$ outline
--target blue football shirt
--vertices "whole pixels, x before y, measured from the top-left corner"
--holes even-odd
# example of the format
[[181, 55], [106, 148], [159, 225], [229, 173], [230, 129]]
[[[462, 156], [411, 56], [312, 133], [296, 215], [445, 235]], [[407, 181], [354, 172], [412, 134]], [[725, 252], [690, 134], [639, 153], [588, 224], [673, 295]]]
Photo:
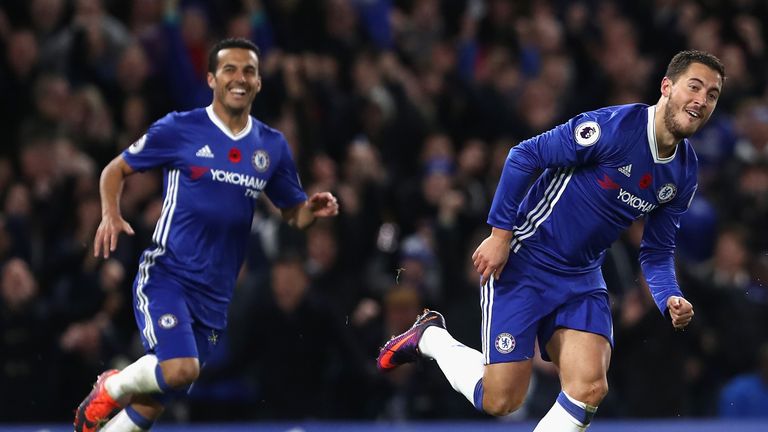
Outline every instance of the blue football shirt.
[[144, 136], [123, 152], [123, 158], [132, 169], [140, 171], [162, 166], [164, 179], [163, 208], [152, 238], [152, 245], [143, 253], [135, 284], [140, 299], [143, 287], [154, 279], [173, 278], [184, 286], [190, 309], [195, 318], [209, 327], [223, 328], [226, 322], [226, 310], [232, 295], [237, 275], [244, 258], [256, 201], [263, 191], [278, 208], [290, 208], [308, 199], [301, 186], [291, 154], [282, 134], [251, 117], [243, 131], [234, 136], [213, 111], [212, 106], [186, 112], [170, 113], [152, 125]]
[[[655, 106], [632, 104], [605, 108], [581, 114], [553, 129], [523, 142], [511, 149], [489, 215], [488, 224], [515, 233], [510, 249], [526, 261], [553, 272], [577, 275], [597, 271], [602, 263], [607, 249], [635, 219], [646, 218], [640, 257], [643, 270], [659, 309], [665, 311], [667, 297], [674, 295], [682, 296], [675, 278], [673, 257], [680, 216], [686, 211], [697, 187], [697, 158], [687, 138], [681, 141], [672, 156], [662, 159], [658, 154], [654, 124]], [[530, 176], [540, 170], [544, 171], [525, 194]]]

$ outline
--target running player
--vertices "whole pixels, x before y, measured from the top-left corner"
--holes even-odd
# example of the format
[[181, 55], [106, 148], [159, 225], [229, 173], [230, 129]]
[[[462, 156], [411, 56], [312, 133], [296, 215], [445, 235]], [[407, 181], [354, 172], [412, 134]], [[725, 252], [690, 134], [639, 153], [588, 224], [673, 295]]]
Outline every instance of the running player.
[[[482, 276], [482, 354], [459, 343], [446, 331], [443, 317], [437, 311], [426, 311], [408, 331], [387, 342], [378, 359], [379, 369], [389, 370], [420, 355], [435, 359], [448, 379], [477, 409], [501, 417], [521, 407], [528, 389], [536, 338], [544, 359], [553, 361], [559, 370], [562, 390], [554, 405], [534, 431], [584, 431], [608, 390], [606, 376], [614, 339], [607, 290], [600, 269], [606, 250], [635, 219], [646, 219], [640, 254], [640, 263], [658, 309], [670, 318], [675, 329], [685, 328], [693, 318], [693, 308], [679, 290], [674, 269], [675, 237], [681, 214], [687, 210], [697, 188], [697, 158], [687, 138], [704, 126], [715, 108], [725, 79], [724, 65], [714, 56], [700, 51], [683, 51], [673, 57], [661, 82], [661, 95], [655, 106], [637, 104], [609, 107], [578, 115], [566, 123], [517, 145], [510, 151], [487, 219], [493, 230], [473, 254], [474, 267]], [[529, 180], [539, 169], [544, 171], [529, 189]]]
[[283, 135], [250, 116], [251, 104], [261, 87], [257, 47], [246, 39], [226, 39], [216, 44], [210, 52], [207, 81], [214, 94], [211, 106], [186, 112], [169, 114], [152, 125], [145, 135], [115, 159], [103, 170], [100, 184], [103, 218], [94, 239], [94, 254], [106, 258], [114, 251], [121, 231], [133, 235], [133, 230], [120, 214], [119, 198], [124, 178], [136, 172], [162, 166], [164, 177], [164, 205], [149, 248], [143, 253], [133, 287], [135, 315], [146, 354], [121, 371], [110, 370], [99, 376], [92, 391], [76, 410], [75, 431], [95, 431], [111, 418], [102, 431], [147, 431], [162, 412], [164, 399], [174, 393], [185, 392], [197, 378], [202, 367], [225, 330], [227, 309], [244, 256], [256, 200], [263, 192], [280, 209], [285, 222], [298, 228], [306, 228], [318, 217], [331, 217], [338, 213], [337, 199], [328, 192], [317, 193], [308, 199], [300, 184], [294, 163]]

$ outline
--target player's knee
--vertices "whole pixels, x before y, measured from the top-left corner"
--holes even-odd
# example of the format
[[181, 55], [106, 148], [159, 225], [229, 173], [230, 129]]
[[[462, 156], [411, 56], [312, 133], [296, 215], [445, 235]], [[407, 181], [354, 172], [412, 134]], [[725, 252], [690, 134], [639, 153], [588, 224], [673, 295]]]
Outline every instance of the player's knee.
[[598, 406], [605, 397], [609, 391], [607, 380], [603, 379], [590, 382], [581, 383], [566, 391], [568, 395], [577, 400], [592, 406]]
[[174, 389], [184, 388], [189, 386], [197, 380], [200, 372], [199, 364], [195, 361], [181, 361], [183, 362], [178, 362], [171, 367], [163, 369], [164, 378], [168, 386]]
[[483, 396], [483, 409], [487, 414], [495, 416], [505, 416], [510, 414], [519, 409], [522, 405], [525, 399], [525, 393], [520, 394], [488, 395]]

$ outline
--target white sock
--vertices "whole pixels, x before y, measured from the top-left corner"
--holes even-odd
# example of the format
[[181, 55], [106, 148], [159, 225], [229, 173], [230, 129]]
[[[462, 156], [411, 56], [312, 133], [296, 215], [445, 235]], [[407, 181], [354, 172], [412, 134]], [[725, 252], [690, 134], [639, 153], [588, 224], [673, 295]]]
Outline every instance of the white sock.
[[[533, 432], [584, 432], [588, 428], [589, 424], [585, 424], [573, 417], [560, 403], [556, 401], [553, 406], [545, 416], [541, 420]], [[562, 392], [561, 394], [565, 396], [568, 400], [579, 408], [586, 411], [591, 411], [593, 415], [597, 407], [592, 407], [582, 402], [576, 400]]]
[[122, 410], [98, 431], [103, 432], [142, 432], [145, 430], [138, 426], [130, 419], [125, 410]]
[[453, 388], [462, 394], [474, 405], [474, 392], [478, 381], [483, 378], [484, 366], [483, 355], [478, 351], [468, 347], [454, 339], [445, 329], [435, 326], [431, 326], [424, 331], [418, 347], [422, 354], [436, 360], [443, 373]]
[[129, 395], [161, 392], [156, 376], [156, 369], [158, 362], [155, 355], [145, 355], [116, 374], [112, 375], [106, 380], [105, 385], [106, 390], [111, 397], [116, 400], [120, 400]]

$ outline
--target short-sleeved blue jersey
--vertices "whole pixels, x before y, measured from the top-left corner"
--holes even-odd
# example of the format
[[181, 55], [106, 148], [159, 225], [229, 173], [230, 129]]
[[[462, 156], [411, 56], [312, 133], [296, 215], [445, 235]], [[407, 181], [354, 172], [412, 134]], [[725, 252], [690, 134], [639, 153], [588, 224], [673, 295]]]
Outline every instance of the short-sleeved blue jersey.
[[[646, 221], [641, 250], [641, 263], [657, 304], [664, 312], [667, 297], [681, 294], [675, 279], [673, 260], [676, 234], [681, 214], [686, 211], [697, 187], [697, 158], [688, 140], [681, 140], [672, 156], [663, 159], [658, 156], [654, 122], [655, 106], [632, 104], [605, 108], [581, 114], [551, 130], [521, 143], [510, 151], [488, 220], [489, 225], [514, 232], [511, 250], [527, 261], [560, 274], [583, 274], [597, 270], [603, 262], [606, 250], [634, 220], [645, 217]], [[544, 171], [522, 199], [529, 176], [538, 170]]]
[[137, 296], [141, 302], [141, 289], [154, 277], [175, 279], [184, 287], [190, 309], [196, 319], [210, 327], [223, 328], [226, 322], [226, 308], [231, 299], [236, 278], [244, 258], [256, 201], [263, 191], [278, 208], [288, 208], [304, 202], [307, 198], [301, 186], [287, 143], [281, 133], [250, 117], [244, 130], [234, 136], [209, 107], [186, 112], [172, 113], [154, 123], [143, 137], [123, 152], [122, 156], [130, 168], [140, 171], [162, 166], [164, 178], [163, 207], [152, 238], [152, 245], [143, 253], [136, 281]]

